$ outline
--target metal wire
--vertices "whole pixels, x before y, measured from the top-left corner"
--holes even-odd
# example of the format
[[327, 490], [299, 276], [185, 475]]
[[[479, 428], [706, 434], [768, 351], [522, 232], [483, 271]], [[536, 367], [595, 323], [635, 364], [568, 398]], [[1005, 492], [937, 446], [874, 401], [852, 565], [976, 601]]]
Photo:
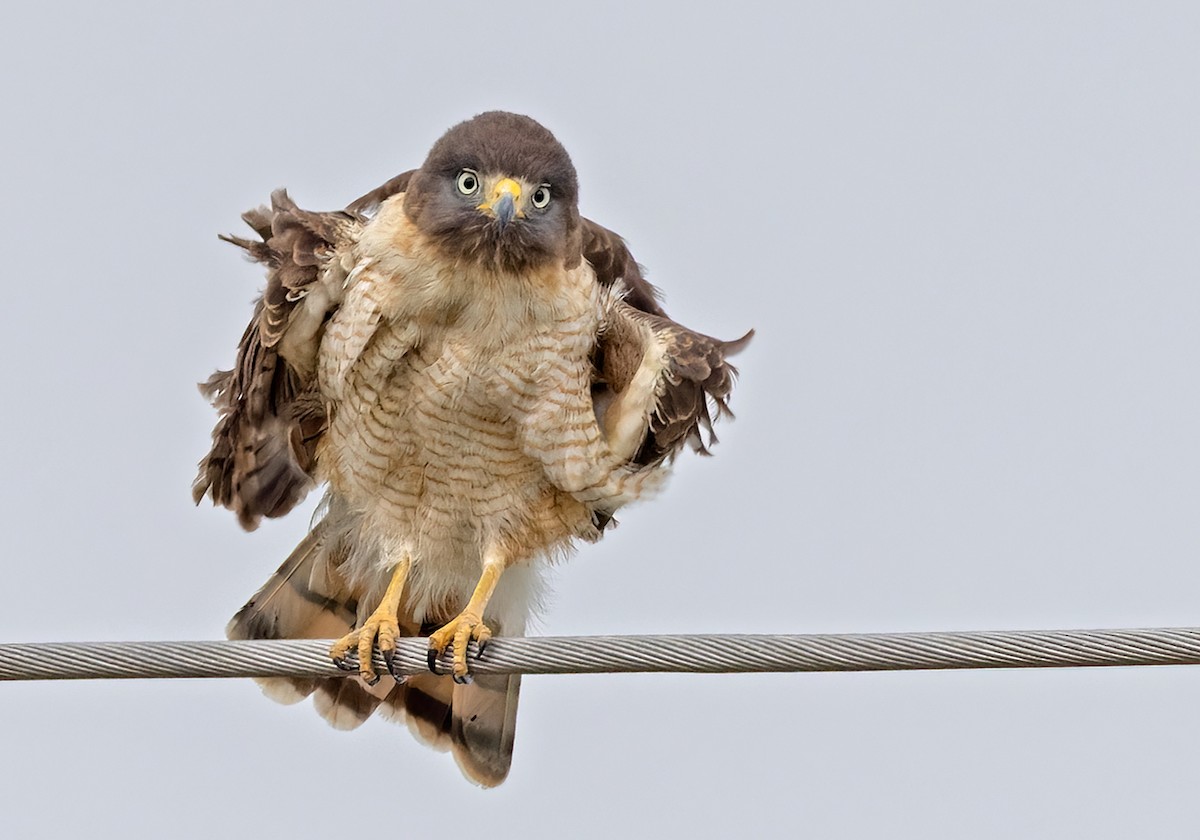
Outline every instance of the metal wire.
[[[855, 671], [1200, 664], [1200, 628], [816, 635], [682, 635], [500, 638], [491, 641], [481, 659], [473, 642], [469, 651], [469, 667], [476, 674], [520, 673], [533, 674], [664, 672], [719, 673]], [[328, 658], [329, 640], [282, 640], [278, 641], [239, 641], [0, 644], [0, 681], [33, 680], [143, 678], [216, 678], [286, 676], [345, 676]], [[392, 665], [396, 674], [414, 674], [426, 671], [427, 641], [419, 638], [400, 639]], [[439, 672], [449, 673], [450, 651], [438, 661]], [[386, 672], [382, 657], [375, 653], [376, 670]]]

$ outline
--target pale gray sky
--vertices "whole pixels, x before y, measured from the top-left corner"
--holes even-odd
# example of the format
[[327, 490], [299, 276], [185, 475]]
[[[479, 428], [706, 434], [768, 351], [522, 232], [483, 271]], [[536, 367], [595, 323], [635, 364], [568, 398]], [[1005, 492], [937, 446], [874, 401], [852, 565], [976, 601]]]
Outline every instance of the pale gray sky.
[[[580, 169], [584, 213], [624, 233], [680, 321], [722, 337], [758, 328], [715, 459], [683, 458], [667, 494], [624, 515], [619, 529], [561, 569], [543, 633], [824, 632], [1200, 625], [1200, 276], [1196, 243], [1200, 220], [1200, 15], [1193, 4], [999, 3], [587, 6], [511, 3], [381, 4], [37, 4], [7, 10], [0, 34], [0, 240], [7, 255], [6, 410], [0, 413], [4, 641], [212, 638], [303, 535], [311, 507], [245, 535], [228, 512], [192, 508], [188, 488], [214, 419], [193, 384], [230, 360], [261, 278], [215, 234], [239, 229], [238, 214], [284, 184], [304, 207], [335, 208], [418, 161], [451, 123], [493, 107], [530, 113], [558, 134]], [[353, 832], [485, 831], [488, 837], [771, 836], [944, 838], [1195, 837], [1200, 668], [841, 675], [545, 677], [525, 681], [513, 774], [498, 791], [469, 787], [448, 758], [419, 747], [404, 729], [375, 720], [351, 735], [330, 730], [308, 706], [279, 707], [239, 680], [0, 685], [0, 808], [6, 837], [314, 837]]]

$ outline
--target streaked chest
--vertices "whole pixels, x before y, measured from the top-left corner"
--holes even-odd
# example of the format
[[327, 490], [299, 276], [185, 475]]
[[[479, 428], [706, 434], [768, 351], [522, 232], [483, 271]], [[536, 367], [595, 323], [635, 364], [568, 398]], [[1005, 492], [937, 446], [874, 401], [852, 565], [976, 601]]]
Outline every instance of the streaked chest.
[[394, 257], [388, 271], [368, 263], [355, 276], [323, 339], [319, 363], [322, 389], [331, 419], [323, 470], [336, 487], [342, 479], [363, 492], [392, 487], [400, 504], [411, 504], [430, 492], [429, 482], [442, 483], [450, 493], [466, 493], [471, 487], [541, 480], [537, 464], [521, 452], [522, 423], [531, 407], [590, 405], [591, 354], [599, 324], [598, 292], [590, 268], [559, 272], [557, 277], [517, 278], [462, 274], [410, 260], [397, 265]]

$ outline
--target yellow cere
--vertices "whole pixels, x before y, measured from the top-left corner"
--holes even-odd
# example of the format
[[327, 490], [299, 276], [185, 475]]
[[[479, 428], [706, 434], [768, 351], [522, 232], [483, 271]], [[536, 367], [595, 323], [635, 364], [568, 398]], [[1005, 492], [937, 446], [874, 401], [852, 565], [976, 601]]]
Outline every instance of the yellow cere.
[[510, 194], [515, 202], [519, 200], [522, 191], [519, 183], [510, 178], [504, 178], [495, 185], [493, 192], [492, 201], [495, 201], [501, 194], [506, 193]]
[[[515, 205], [519, 205], [522, 189], [519, 183], [511, 178], [503, 178], [494, 185], [489, 199], [478, 205], [478, 211], [491, 211], [495, 202], [503, 195], [507, 194], [511, 196]], [[519, 219], [524, 216], [523, 210], [518, 209], [516, 215]]]

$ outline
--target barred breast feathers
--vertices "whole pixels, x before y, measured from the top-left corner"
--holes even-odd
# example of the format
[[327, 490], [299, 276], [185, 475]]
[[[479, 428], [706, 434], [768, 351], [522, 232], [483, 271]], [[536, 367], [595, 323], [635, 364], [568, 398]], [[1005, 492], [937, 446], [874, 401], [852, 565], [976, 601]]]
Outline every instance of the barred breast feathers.
[[[330, 400], [343, 401], [351, 396], [344, 390], [348, 375], [370, 342], [384, 340], [376, 334], [386, 324], [386, 360], [392, 360], [424, 342], [452, 341], [452, 350], [430, 349], [435, 357], [444, 352], [466, 375], [487, 375], [492, 399], [505, 408], [514, 423], [521, 452], [541, 465], [546, 480], [582, 503], [608, 513], [653, 491], [662, 481], [661, 470], [627, 466], [644, 435], [661, 363], [622, 396], [626, 405], [635, 402], [613, 446], [598, 421], [592, 401], [593, 352], [603, 316], [603, 294], [587, 261], [570, 270], [554, 265], [525, 275], [508, 275], [453, 263], [428, 252], [437, 246], [424, 239], [404, 213], [399, 196], [384, 203], [377, 217], [363, 230], [358, 243], [358, 264], [348, 279], [343, 304], [330, 323], [322, 352], [323, 389]], [[396, 387], [418, 387], [397, 381]]]

